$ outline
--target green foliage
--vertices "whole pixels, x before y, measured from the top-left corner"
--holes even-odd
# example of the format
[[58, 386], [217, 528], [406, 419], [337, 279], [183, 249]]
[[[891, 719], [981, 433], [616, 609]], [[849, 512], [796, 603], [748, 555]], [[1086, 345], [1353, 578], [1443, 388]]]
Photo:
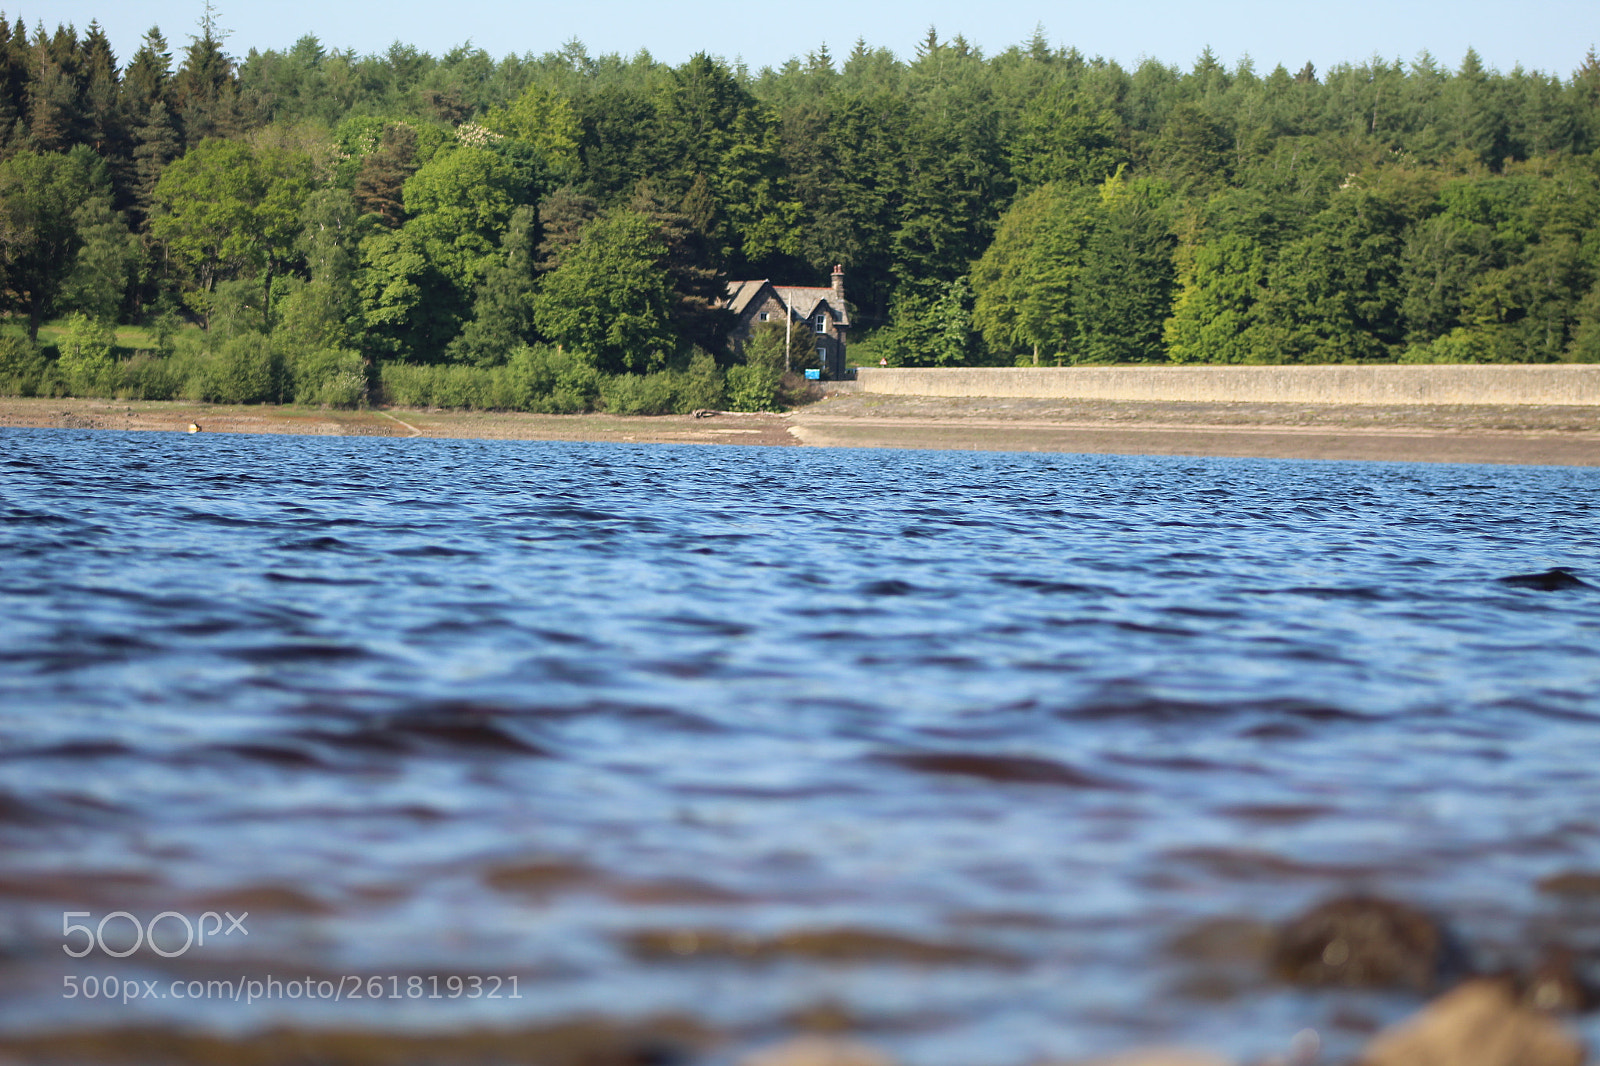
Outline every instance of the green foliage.
[[405, 210], [412, 216], [405, 229], [417, 241], [431, 265], [460, 291], [469, 294], [482, 276], [511, 217], [520, 193], [512, 167], [496, 152], [483, 148], [464, 147], [439, 155], [416, 171], [404, 185]]
[[78, 213], [89, 200], [105, 196], [109, 180], [105, 162], [81, 145], [62, 155], [21, 151], [0, 163], [0, 266], [3, 270], [5, 305], [27, 314], [30, 338], [36, 340], [39, 326], [54, 309], [63, 285], [78, 266], [78, 254], [86, 241], [79, 224], [87, 217]]
[[384, 364], [380, 369], [378, 393], [384, 403], [414, 407], [460, 407], [568, 414], [593, 410], [600, 399], [602, 377], [592, 366], [575, 355], [546, 347], [526, 347], [514, 353], [504, 366], [489, 368], [458, 366]]
[[968, 278], [962, 276], [947, 285], [932, 299], [906, 293], [896, 298], [893, 324], [879, 342], [890, 366], [962, 366], [979, 364], [983, 357], [982, 339], [975, 322], [973, 289]]
[[109, 323], [116, 321], [123, 307], [130, 282], [141, 258], [139, 243], [119, 214], [113, 211], [109, 196], [94, 196], [85, 200], [74, 213], [73, 220], [81, 243], [72, 269], [62, 284], [61, 301], [64, 306], [80, 311], [97, 320]]
[[670, 323], [671, 294], [667, 275], [658, 262], [666, 251], [649, 219], [629, 211], [617, 211], [592, 223], [561, 265], [547, 275], [535, 303], [535, 319], [541, 333], [585, 356], [602, 373], [641, 373], [662, 368], [681, 344]]
[[486, 268], [477, 289], [472, 315], [463, 332], [450, 343], [449, 353], [453, 359], [484, 367], [504, 363], [512, 352], [535, 339], [534, 300], [537, 276], [536, 257], [537, 211], [532, 207], [523, 206], [515, 210], [500, 248]]
[[66, 335], [58, 343], [57, 370], [70, 396], [107, 396], [115, 389], [117, 368], [112, 353], [115, 340], [114, 330], [106, 323], [94, 320], [79, 311], [68, 320]]
[[[350, 375], [297, 377], [296, 365], [360, 357], [366, 375], [395, 362], [469, 365], [471, 373], [405, 370], [428, 396], [477, 406], [678, 407], [681, 383], [613, 380], [601, 401], [602, 376], [667, 373], [695, 345], [733, 363], [721, 301], [729, 277], [804, 284], [845, 265], [857, 334], [907, 366], [1002, 362], [1495, 360], [1532, 362], [1600, 358], [1600, 64], [1591, 56], [1569, 79], [1520, 68], [1500, 75], [1470, 52], [1454, 70], [1422, 57], [1258, 74], [1247, 60], [1229, 69], [1207, 49], [1188, 69], [1147, 59], [1134, 70], [1035, 38], [990, 56], [931, 32], [909, 61], [862, 44], [840, 60], [822, 50], [755, 75], [703, 54], [673, 68], [648, 57], [590, 56], [581, 46], [499, 59], [467, 44], [435, 57], [401, 43], [369, 57], [326, 48], [312, 36], [234, 61], [209, 13], [178, 57], [155, 29], [120, 73], [103, 31], [14, 27], [0, 44], [0, 308], [37, 331], [50, 317], [76, 311], [99, 323], [166, 321], [166, 338], [180, 306], [216, 333], [203, 349], [177, 351], [164, 344], [106, 374], [17, 354], [5, 377], [40, 392], [113, 388], [131, 394], [264, 395], [353, 403]], [[270, 388], [251, 378], [244, 346], [282, 353]], [[546, 341], [591, 377], [555, 390]]]
[[283, 364], [281, 355], [264, 334], [244, 333], [225, 340], [215, 351], [209, 374], [205, 375], [199, 383], [203, 393], [197, 398], [210, 402], [237, 404], [281, 402], [285, 399]]
[[759, 364], [746, 364], [729, 367], [726, 373], [726, 401], [730, 410], [744, 412], [776, 411], [780, 409], [779, 397], [781, 373], [771, 366]]
[[1259, 305], [1266, 293], [1267, 271], [1262, 248], [1244, 236], [1226, 235], [1195, 250], [1191, 270], [1181, 286], [1171, 319], [1164, 326], [1169, 359], [1176, 363], [1240, 364], [1260, 361], [1263, 353], [1256, 339], [1256, 328], [1260, 320]]
[[537, 150], [557, 173], [570, 174], [578, 167], [578, 139], [581, 133], [570, 99], [538, 84], [531, 84], [508, 107], [492, 109], [482, 121], [488, 129], [525, 142]]
[[1102, 209], [1084, 250], [1083, 263], [1073, 286], [1073, 307], [1080, 333], [1075, 361], [1087, 363], [1121, 363], [1163, 361], [1162, 330], [1171, 309], [1176, 280], [1167, 186], [1150, 178], [1123, 182], [1120, 174], [1106, 181], [1101, 190]]
[[1015, 357], [1028, 356], [1026, 362], [1070, 362], [1077, 349], [1078, 323], [1073, 311], [1073, 295], [1083, 263], [1084, 251], [1095, 225], [1098, 202], [1092, 191], [1048, 183], [1018, 201], [1002, 218], [994, 240], [974, 267], [971, 282], [974, 293], [973, 321], [993, 351]]
[[7, 395], [30, 396], [38, 394], [46, 368], [46, 359], [36, 344], [25, 337], [8, 332], [0, 335], [0, 392]]
[[366, 402], [368, 381], [362, 358], [358, 352], [335, 348], [291, 352], [284, 361], [294, 402], [340, 408], [360, 407]]
[[[292, 253], [301, 231], [300, 210], [314, 183], [311, 157], [277, 148], [256, 149], [243, 142], [215, 139], [206, 141], [166, 167], [155, 187], [150, 231], [187, 270], [190, 286], [183, 296], [191, 308], [209, 319], [217, 283], [231, 278], [260, 276], [265, 292]], [[270, 324], [265, 294], [259, 307], [264, 327]]]

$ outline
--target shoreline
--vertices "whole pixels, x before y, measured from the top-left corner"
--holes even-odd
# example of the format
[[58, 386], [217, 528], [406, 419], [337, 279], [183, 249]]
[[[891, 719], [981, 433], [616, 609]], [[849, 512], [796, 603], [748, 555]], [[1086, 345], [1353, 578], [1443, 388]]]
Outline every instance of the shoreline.
[[1403, 406], [1319, 404], [1057, 400], [899, 396], [845, 392], [783, 414], [718, 413], [714, 417], [586, 415], [380, 408], [345, 411], [291, 406], [0, 397], [0, 428], [55, 428], [184, 433], [192, 420], [207, 432], [462, 439], [1016, 451], [1061, 453], [1600, 466], [1600, 411], [1581, 406]]

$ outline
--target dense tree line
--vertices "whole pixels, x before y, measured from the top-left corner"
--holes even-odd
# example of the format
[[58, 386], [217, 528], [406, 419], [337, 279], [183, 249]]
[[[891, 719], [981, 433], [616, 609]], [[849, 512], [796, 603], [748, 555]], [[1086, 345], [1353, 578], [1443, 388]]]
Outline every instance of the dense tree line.
[[[435, 56], [397, 44], [380, 56], [331, 51], [309, 36], [287, 50], [231, 55], [209, 12], [181, 49], [153, 28], [123, 65], [100, 30], [0, 20], [0, 293], [18, 334], [0, 343], [0, 375], [14, 388], [349, 401], [390, 367], [433, 400], [476, 381], [466, 402], [595, 404], [612, 378], [667, 373], [686, 397], [746, 357], [730, 350], [718, 296], [730, 276], [820, 284], [843, 262], [864, 349], [895, 364], [1598, 360], [1600, 350], [1600, 64], [1592, 52], [1572, 77], [1487, 70], [1471, 52], [1452, 71], [1429, 57], [1258, 73], [1248, 60], [1227, 68], [1208, 49], [1187, 71], [1152, 60], [1132, 70], [1036, 38], [993, 56], [932, 32], [908, 61], [861, 43], [843, 59], [822, 50], [756, 74], [701, 54], [679, 66], [565, 48], [498, 60], [468, 45]], [[147, 325], [153, 350], [129, 360], [109, 340], [117, 324]], [[41, 326], [67, 317], [71, 330], [50, 349], [38, 346]]]

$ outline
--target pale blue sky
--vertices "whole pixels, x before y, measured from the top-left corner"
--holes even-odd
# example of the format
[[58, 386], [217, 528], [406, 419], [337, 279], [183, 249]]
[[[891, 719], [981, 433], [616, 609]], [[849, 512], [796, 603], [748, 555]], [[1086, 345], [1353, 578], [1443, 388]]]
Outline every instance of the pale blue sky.
[[[314, 34], [327, 46], [379, 53], [396, 39], [437, 55], [469, 39], [493, 55], [549, 51], [576, 36], [594, 53], [648, 50], [658, 59], [677, 64], [698, 50], [745, 60], [753, 70], [803, 55], [825, 42], [836, 57], [848, 52], [858, 36], [908, 58], [931, 22], [945, 39], [958, 33], [990, 54], [1024, 40], [1041, 24], [1053, 45], [1065, 44], [1133, 66], [1146, 56], [1187, 68], [1207, 44], [1230, 66], [1247, 53], [1264, 73], [1280, 62], [1293, 71], [1309, 59], [1320, 69], [1373, 55], [1410, 60], [1424, 49], [1452, 68], [1471, 45], [1489, 65], [1507, 72], [1517, 63], [1568, 77], [1600, 37], [1600, 5], [1591, 0], [1535, 0], [1515, 7], [1506, 0], [1406, 1], [1364, 0], [1317, 4], [1252, 0], [1208, 5], [1177, 0], [1134, 0], [1121, 4], [1002, 0], [907, 2], [903, 0], [864, 0], [806, 5], [707, 0], [678, 4], [632, 0], [544, 3], [510, 0], [360, 0], [275, 0], [271, 3], [217, 1], [221, 25], [232, 31], [228, 49], [240, 57], [251, 48], [286, 48], [303, 34]], [[176, 49], [188, 40], [203, 10], [200, 0], [60, 0], [21, 6], [0, 0], [8, 17], [23, 16], [29, 25], [70, 21], [80, 29], [96, 18], [107, 31], [120, 62], [127, 62], [146, 28], [157, 22]]]

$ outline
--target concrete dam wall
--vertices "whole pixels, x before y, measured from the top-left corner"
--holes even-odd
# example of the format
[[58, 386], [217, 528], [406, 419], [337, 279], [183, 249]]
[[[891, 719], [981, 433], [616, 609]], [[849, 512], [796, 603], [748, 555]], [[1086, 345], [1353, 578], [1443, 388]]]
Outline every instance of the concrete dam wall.
[[836, 382], [830, 387], [841, 391], [930, 396], [1188, 402], [1302, 403], [1405, 405], [1600, 405], [1600, 364], [1554, 364], [1546, 365], [1423, 365], [1235, 366], [909, 369], [861, 367], [854, 382]]

